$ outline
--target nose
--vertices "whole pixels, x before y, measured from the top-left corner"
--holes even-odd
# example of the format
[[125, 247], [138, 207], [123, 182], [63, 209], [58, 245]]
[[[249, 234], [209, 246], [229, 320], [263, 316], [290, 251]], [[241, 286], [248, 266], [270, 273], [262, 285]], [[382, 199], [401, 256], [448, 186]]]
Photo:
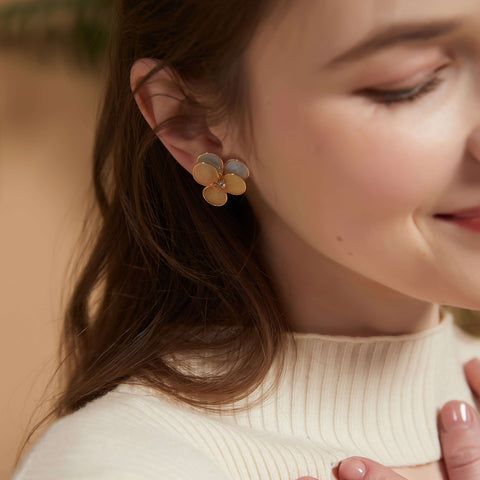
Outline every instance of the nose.
[[478, 125], [469, 137], [467, 147], [468, 147], [468, 151], [472, 156], [475, 159], [480, 162], [480, 125]]

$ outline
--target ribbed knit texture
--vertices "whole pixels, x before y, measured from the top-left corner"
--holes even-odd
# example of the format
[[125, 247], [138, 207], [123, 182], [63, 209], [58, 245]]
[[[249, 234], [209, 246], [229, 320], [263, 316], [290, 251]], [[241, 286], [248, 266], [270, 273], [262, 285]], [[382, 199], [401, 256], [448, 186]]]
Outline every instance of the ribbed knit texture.
[[[122, 385], [76, 412], [54, 423], [40, 439], [12, 480], [110, 480], [117, 479], [140, 480], [152, 479], [173, 480], [291, 480], [308, 475], [324, 480], [330, 480], [332, 468], [347, 457], [355, 455], [365, 456], [389, 466], [408, 466], [428, 463], [442, 458], [437, 429], [437, 413], [444, 403], [453, 399], [475, 402], [464, 377], [462, 363], [473, 356], [480, 356], [480, 340], [465, 335], [453, 323], [452, 314], [445, 312], [441, 323], [433, 329], [410, 335], [371, 337], [349, 337], [308, 334], [295, 334], [296, 353], [292, 343], [287, 349], [285, 367], [279, 384], [260, 406], [250, 408], [245, 412], [233, 415], [226, 407], [221, 414], [206, 413], [175, 402], [146, 387]], [[248, 404], [271, 385], [277, 363], [259, 390], [236, 406]]]

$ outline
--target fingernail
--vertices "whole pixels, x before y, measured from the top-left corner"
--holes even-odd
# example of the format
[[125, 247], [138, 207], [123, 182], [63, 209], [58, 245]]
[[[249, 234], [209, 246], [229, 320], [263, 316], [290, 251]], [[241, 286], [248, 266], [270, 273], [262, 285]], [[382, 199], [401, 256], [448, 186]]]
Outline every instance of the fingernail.
[[444, 407], [441, 412], [441, 423], [444, 431], [447, 433], [468, 429], [473, 423], [473, 415], [468, 405], [463, 402], [452, 402]]
[[465, 364], [468, 365], [472, 365], [474, 367], [479, 367], [480, 365], [480, 359], [475, 357], [474, 357]]
[[366, 467], [364, 463], [357, 459], [348, 459], [341, 462], [339, 469], [340, 474], [341, 474], [343, 479], [348, 480], [360, 480], [364, 478], [366, 474]]

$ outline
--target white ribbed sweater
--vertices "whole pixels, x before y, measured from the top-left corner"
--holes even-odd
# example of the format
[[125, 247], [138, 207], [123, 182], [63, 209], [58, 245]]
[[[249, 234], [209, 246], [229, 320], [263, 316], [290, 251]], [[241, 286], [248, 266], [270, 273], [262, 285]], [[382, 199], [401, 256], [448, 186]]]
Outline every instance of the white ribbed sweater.
[[[324, 480], [331, 479], [331, 469], [345, 458], [354, 455], [366, 456], [389, 466], [408, 466], [428, 463], [441, 458], [436, 419], [438, 409], [447, 401], [456, 399], [475, 404], [462, 370], [462, 362], [480, 354], [480, 340], [466, 335], [454, 325], [452, 315], [446, 311], [440, 325], [420, 333], [397, 336], [355, 337], [296, 334], [297, 356], [292, 348], [287, 348], [287, 362], [279, 385], [263, 404], [235, 416], [226, 410], [220, 414], [206, 413], [178, 404], [146, 387], [123, 385], [50, 426], [20, 465], [12, 480], [291, 480], [308, 475]], [[273, 377], [274, 368], [258, 392], [265, 389]]]

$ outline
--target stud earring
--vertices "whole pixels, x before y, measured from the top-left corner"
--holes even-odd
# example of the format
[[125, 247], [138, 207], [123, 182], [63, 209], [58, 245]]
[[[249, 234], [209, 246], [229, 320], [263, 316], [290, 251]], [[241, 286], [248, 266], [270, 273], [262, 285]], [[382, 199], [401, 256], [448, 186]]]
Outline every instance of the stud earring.
[[217, 206], [223, 206], [227, 201], [228, 197], [227, 193], [234, 195], [242, 195], [246, 190], [246, 181], [250, 174], [248, 167], [243, 163], [236, 159], [231, 159], [224, 163], [220, 157], [212, 153], [207, 153], [198, 156], [193, 172], [193, 176], [196, 182], [204, 186], [203, 193], [203, 197], [210, 205]]

